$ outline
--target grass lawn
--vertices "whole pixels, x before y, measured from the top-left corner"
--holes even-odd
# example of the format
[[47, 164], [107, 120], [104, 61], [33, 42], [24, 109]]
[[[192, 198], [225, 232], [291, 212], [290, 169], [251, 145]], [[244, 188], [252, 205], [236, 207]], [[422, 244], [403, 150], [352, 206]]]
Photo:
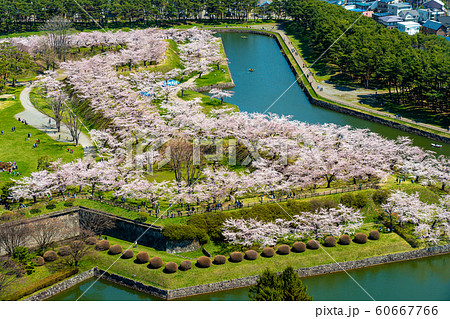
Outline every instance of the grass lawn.
[[[184, 91], [182, 99], [187, 100], [185, 101], [191, 100], [195, 98], [201, 98], [201, 102], [200, 104], [203, 108], [204, 113], [207, 114], [212, 110], [215, 109], [231, 108], [233, 112], [234, 111], [239, 111], [238, 106], [225, 102], [222, 104], [220, 100], [211, 98], [207, 95], [193, 91], [188, 90]], [[177, 96], [181, 98], [181, 92], [179, 92]]]
[[[58, 142], [52, 139], [46, 134], [28, 125], [25, 125], [15, 119], [14, 115], [24, 110], [18, 98], [22, 88], [8, 88], [7, 94], [16, 94], [17, 100], [7, 99], [0, 100], [0, 130], [4, 131], [3, 135], [0, 135], [0, 161], [4, 162], [15, 161], [18, 166], [18, 171], [23, 175], [28, 175], [37, 169], [38, 159], [43, 156], [47, 156], [53, 161], [61, 158], [65, 161], [70, 161], [83, 157], [83, 150], [81, 146], [76, 147], [72, 144]], [[0, 185], [11, 179], [18, 179], [7, 172], [0, 172]], [[31, 145], [38, 139], [42, 141], [37, 148], [33, 149]], [[31, 133], [31, 140], [24, 141], [28, 133]], [[74, 150], [73, 154], [67, 152], [68, 146]], [[11, 129], [15, 125], [16, 131], [12, 133]]]
[[30, 275], [25, 275], [21, 278], [17, 278], [13, 283], [13, 284], [6, 288], [4, 291], [0, 292], [0, 298], [10, 295], [25, 288], [26, 287], [31, 285], [39, 281], [56, 273], [66, 267], [66, 265], [60, 262], [56, 262], [52, 263], [47, 263], [40, 267], [35, 267], [35, 271]]
[[213, 85], [221, 83], [226, 83], [231, 82], [231, 79], [227, 66], [221, 65], [218, 70], [216, 66], [213, 66], [213, 70], [209, 73], [205, 75], [204, 75], [200, 78], [195, 79], [195, 83], [198, 87], [207, 86]]
[[[338, 262], [363, 259], [370, 257], [405, 251], [413, 250], [405, 241], [395, 233], [383, 234], [378, 241], [369, 241], [363, 245], [352, 243], [348, 246], [323, 247], [332, 257], [331, 259], [322, 249], [316, 250], [308, 250], [302, 253], [292, 253], [286, 256], [276, 255], [271, 258], [264, 258], [260, 256], [254, 261], [245, 260], [240, 263], [234, 263], [228, 262], [223, 265], [213, 265], [209, 268], [205, 269], [198, 268], [194, 265], [190, 271], [179, 271], [173, 274], [167, 274], [163, 272], [163, 267], [159, 269], [149, 269], [146, 264], [136, 264], [133, 259], [129, 260], [119, 259], [108, 271], [165, 289], [173, 289], [181, 287], [204, 284], [260, 274], [266, 268], [276, 271], [283, 271], [288, 265], [296, 268], [309, 267], [317, 265], [333, 263], [333, 259]], [[88, 257], [82, 262], [81, 267], [85, 270], [96, 266], [102, 269], [106, 269], [119, 258], [104, 252], [92, 251]], [[141, 246], [131, 248], [134, 252], [147, 251], [151, 257], [157, 256], [162, 258], [164, 262], [173, 261], [179, 264], [184, 258]], [[108, 238], [112, 244], [119, 244], [125, 249], [130, 247], [131, 243], [111, 238]], [[371, 223], [360, 229], [367, 233], [374, 227]], [[191, 257], [200, 257], [201, 252], [185, 254]], [[194, 264], [196, 260], [191, 260]]]

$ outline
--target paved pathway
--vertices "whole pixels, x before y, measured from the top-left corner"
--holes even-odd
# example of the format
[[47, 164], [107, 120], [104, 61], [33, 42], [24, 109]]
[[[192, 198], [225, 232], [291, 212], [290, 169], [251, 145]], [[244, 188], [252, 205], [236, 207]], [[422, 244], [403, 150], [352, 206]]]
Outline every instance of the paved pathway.
[[[60, 132], [58, 132], [54, 121], [48, 116], [38, 111], [33, 105], [30, 100], [30, 96], [29, 96], [32, 86], [28, 84], [20, 94], [20, 100], [25, 110], [22, 112], [15, 115], [16, 119], [20, 118], [26, 120], [28, 124], [42, 131], [47, 134], [56, 141], [67, 143], [72, 143], [73, 141], [68, 128], [65, 124], [61, 124]], [[91, 140], [85, 133], [80, 133], [79, 143], [83, 148], [85, 158], [90, 157], [95, 157], [95, 149]]]

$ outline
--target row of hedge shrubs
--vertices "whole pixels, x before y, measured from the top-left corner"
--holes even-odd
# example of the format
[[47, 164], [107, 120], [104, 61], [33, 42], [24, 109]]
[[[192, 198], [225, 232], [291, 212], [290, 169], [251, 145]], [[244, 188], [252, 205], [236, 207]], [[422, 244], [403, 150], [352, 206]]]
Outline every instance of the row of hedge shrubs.
[[[320, 208], [332, 208], [338, 206], [338, 202], [330, 199], [315, 199], [308, 201], [288, 200], [287, 202], [275, 203], [270, 203], [262, 205], [255, 205], [251, 207], [240, 209], [235, 211], [213, 212], [200, 214], [189, 216], [188, 225], [204, 231], [213, 241], [223, 241], [222, 230], [224, 221], [229, 218], [253, 218], [265, 221], [272, 221], [278, 219], [285, 219], [300, 212], [311, 211], [315, 211]], [[354, 194], [344, 194], [340, 200], [351, 206], [361, 207], [367, 204], [368, 199], [366, 195], [362, 193]], [[171, 227], [167, 225], [165, 228]]]
[[[315, 250], [320, 249], [320, 243], [315, 240], [309, 240], [306, 244], [302, 242], [297, 242], [292, 245], [292, 249], [289, 245], [283, 244], [278, 247], [277, 251], [271, 247], [265, 247], [262, 251], [260, 255], [266, 258], [270, 258], [276, 255], [274, 254], [287, 255], [292, 252], [299, 253], [306, 251], [306, 249]], [[135, 262], [138, 264], [148, 264], [149, 269], [159, 269], [164, 265], [163, 261], [159, 256], [151, 257], [147, 252], [141, 251], [136, 256]], [[116, 245], [110, 246], [109, 241], [103, 240], [98, 242], [96, 247], [101, 243], [102, 249], [97, 250], [104, 251], [108, 249], [108, 254], [113, 255], [122, 254], [121, 258], [126, 259], [131, 259], [134, 255], [133, 251], [129, 250], [124, 251], [120, 245]], [[196, 262], [196, 266], [200, 268], [209, 268], [212, 264], [219, 265], [226, 264], [227, 258], [223, 255], [216, 255], [213, 260], [206, 256], [199, 257]], [[236, 263], [242, 262], [244, 259], [249, 260], [256, 260], [259, 254], [254, 250], [247, 250], [244, 254], [241, 252], [232, 252], [228, 259], [229, 262]], [[179, 265], [174, 262], [169, 262], [165, 264], [164, 273], [174, 273], [179, 269], [185, 271], [192, 268], [192, 261], [186, 260]], [[380, 234], [376, 229], [370, 232], [369, 237], [363, 233], [357, 233], [354, 237], [354, 242], [361, 244], [366, 243], [368, 239], [377, 240], [380, 238]], [[337, 243], [336, 239], [329, 235], [324, 241], [323, 245], [327, 247], [334, 247]], [[339, 239], [339, 244], [344, 245], [349, 245], [352, 241], [349, 235], [342, 235]], [[105, 247], [109, 248], [103, 249]]]
[[35, 292], [53, 285], [61, 281], [78, 273], [79, 269], [77, 268], [68, 268], [54, 274], [26, 287], [26, 288], [20, 290], [15, 293], [8, 296], [2, 299], [8, 301], [18, 300], [24, 297], [32, 294]]

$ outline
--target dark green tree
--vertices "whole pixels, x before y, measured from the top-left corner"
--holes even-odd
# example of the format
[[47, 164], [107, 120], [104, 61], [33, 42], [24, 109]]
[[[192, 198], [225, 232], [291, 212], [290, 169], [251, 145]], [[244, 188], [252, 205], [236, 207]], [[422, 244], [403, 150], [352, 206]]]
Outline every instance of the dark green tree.
[[249, 293], [250, 299], [256, 301], [311, 301], [312, 297], [307, 293], [307, 287], [303, 285], [303, 283], [292, 267], [289, 266], [279, 275], [267, 269], [262, 273], [257, 282], [257, 284], [251, 287]]

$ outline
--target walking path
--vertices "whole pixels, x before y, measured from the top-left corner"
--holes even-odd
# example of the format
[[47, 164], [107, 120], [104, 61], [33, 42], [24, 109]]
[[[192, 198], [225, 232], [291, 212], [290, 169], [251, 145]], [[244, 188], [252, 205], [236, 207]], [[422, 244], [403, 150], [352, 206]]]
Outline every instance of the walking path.
[[[48, 116], [38, 111], [33, 105], [30, 100], [30, 92], [33, 86], [28, 84], [22, 91], [20, 95], [20, 100], [25, 110], [22, 112], [15, 115], [16, 119], [26, 120], [28, 124], [42, 131], [48, 135], [53, 139], [60, 142], [68, 143], [72, 143], [73, 140], [69, 130], [65, 124], [61, 123], [60, 133], [58, 132], [54, 121]], [[79, 139], [79, 144], [83, 147], [84, 153], [84, 158], [91, 157], [95, 157], [95, 149], [93, 144], [89, 137], [85, 134], [81, 132]]]

